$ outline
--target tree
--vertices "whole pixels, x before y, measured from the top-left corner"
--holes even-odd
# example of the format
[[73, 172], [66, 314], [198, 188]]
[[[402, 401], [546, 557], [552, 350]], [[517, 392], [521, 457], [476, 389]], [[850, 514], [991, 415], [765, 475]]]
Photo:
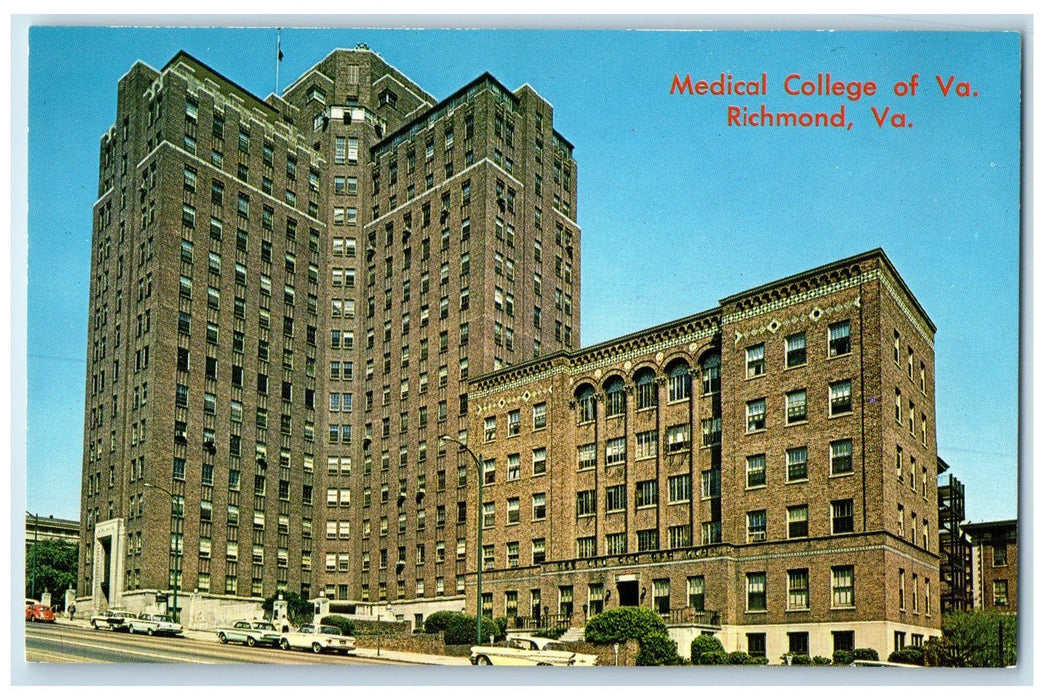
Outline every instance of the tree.
[[[290, 622], [297, 626], [304, 624], [311, 623], [315, 612], [314, 606], [312, 602], [296, 593], [291, 591], [283, 591], [279, 593], [287, 603], [287, 616]], [[263, 601], [262, 606], [262, 610], [267, 613], [272, 613], [274, 608], [274, 602], [278, 596], [271, 596]]]
[[1001, 667], [1015, 665], [1017, 656], [1016, 616], [989, 610], [955, 611], [946, 614], [943, 619], [943, 636], [941, 640], [926, 645], [924, 658], [926, 665], [953, 667]]
[[684, 662], [677, 653], [677, 644], [669, 638], [666, 626], [660, 616], [650, 609], [635, 607], [621, 607], [608, 610], [589, 619], [585, 627], [585, 639], [589, 642], [600, 644], [622, 643], [635, 638], [639, 643], [639, 653], [635, 664], [644, 666], [661, 665], [676, 665]]
[[29, 546], [26, 556], [26, 578], [25, 589], [27, 597], [38, 599], [45, 590], [51, 592], [53, 600], [60, 600], [66, 590], [75, 587], [78, 561], [78, 545], [57, 540], [42, 540]]

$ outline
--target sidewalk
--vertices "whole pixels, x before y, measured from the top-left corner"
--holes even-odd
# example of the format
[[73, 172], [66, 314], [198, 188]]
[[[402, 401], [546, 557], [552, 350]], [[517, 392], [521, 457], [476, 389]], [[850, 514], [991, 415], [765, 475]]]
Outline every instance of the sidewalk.
[[[352, 654], [357, 658], [399, 662], [413, 664], [445, 666], [471, 666], [470, 658], [397, 651], [392, 651], [382, 648], [379, 657], [375, 648], [359, 647]], [[217, 637], [213, 631], [190, 629], [185, 629], [183, 638], [200, 641], [217, 642]], [[56, 619], [57, 624], [90, 629], [91, 625], [89, 619], [78, 619], [71, 621], [64, 615]]]

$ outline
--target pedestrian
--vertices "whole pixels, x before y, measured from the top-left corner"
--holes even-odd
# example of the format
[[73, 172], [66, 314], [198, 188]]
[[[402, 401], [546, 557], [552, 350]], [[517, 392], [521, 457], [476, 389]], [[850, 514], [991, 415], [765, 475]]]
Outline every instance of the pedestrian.
[[75, 616], [76, 608], [75, 603], [71, 603], [68, 610], [69, 614], [69, 617], [70, 621], [73, 621]]

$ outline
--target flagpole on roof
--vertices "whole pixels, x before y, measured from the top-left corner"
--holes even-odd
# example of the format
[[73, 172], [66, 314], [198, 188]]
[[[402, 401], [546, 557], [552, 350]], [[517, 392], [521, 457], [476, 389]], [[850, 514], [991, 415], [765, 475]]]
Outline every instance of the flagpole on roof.
[[281, 28], [277, 28], [277, 54], [276, 69], [275, 94], [279, 96], [279, 69], [283, 54], [281, 50]]

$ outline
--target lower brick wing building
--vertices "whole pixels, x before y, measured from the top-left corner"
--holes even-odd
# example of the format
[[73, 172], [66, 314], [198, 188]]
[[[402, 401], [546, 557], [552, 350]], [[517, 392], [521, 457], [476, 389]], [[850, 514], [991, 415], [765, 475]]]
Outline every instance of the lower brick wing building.
[[[883, 252], [875, 250], [728, 297], [715, 309], [574, 352], [561, 352], [473, 379], [469, 387], [469, 426], [458, 464], [479, 463], [481, 486], [473, 477], [458, 512], [481, 508], [482, 545], [476, 527], [466, 542], [469, 608], [477, 604], [517, 628], [581, 627], [587, 617], [613, 606], [650, 606], [663, 616], [684, 654], [692, 637], [709, 631], [721, 637], [727, 650], [741, 650], [776, 661], [786, 653], [830, 656], [835, 650], [872, 647], [882, 655], [940, 633], [933, 324]], [[484, 579], [481, 595], [474, 584], [480, 561]]]

